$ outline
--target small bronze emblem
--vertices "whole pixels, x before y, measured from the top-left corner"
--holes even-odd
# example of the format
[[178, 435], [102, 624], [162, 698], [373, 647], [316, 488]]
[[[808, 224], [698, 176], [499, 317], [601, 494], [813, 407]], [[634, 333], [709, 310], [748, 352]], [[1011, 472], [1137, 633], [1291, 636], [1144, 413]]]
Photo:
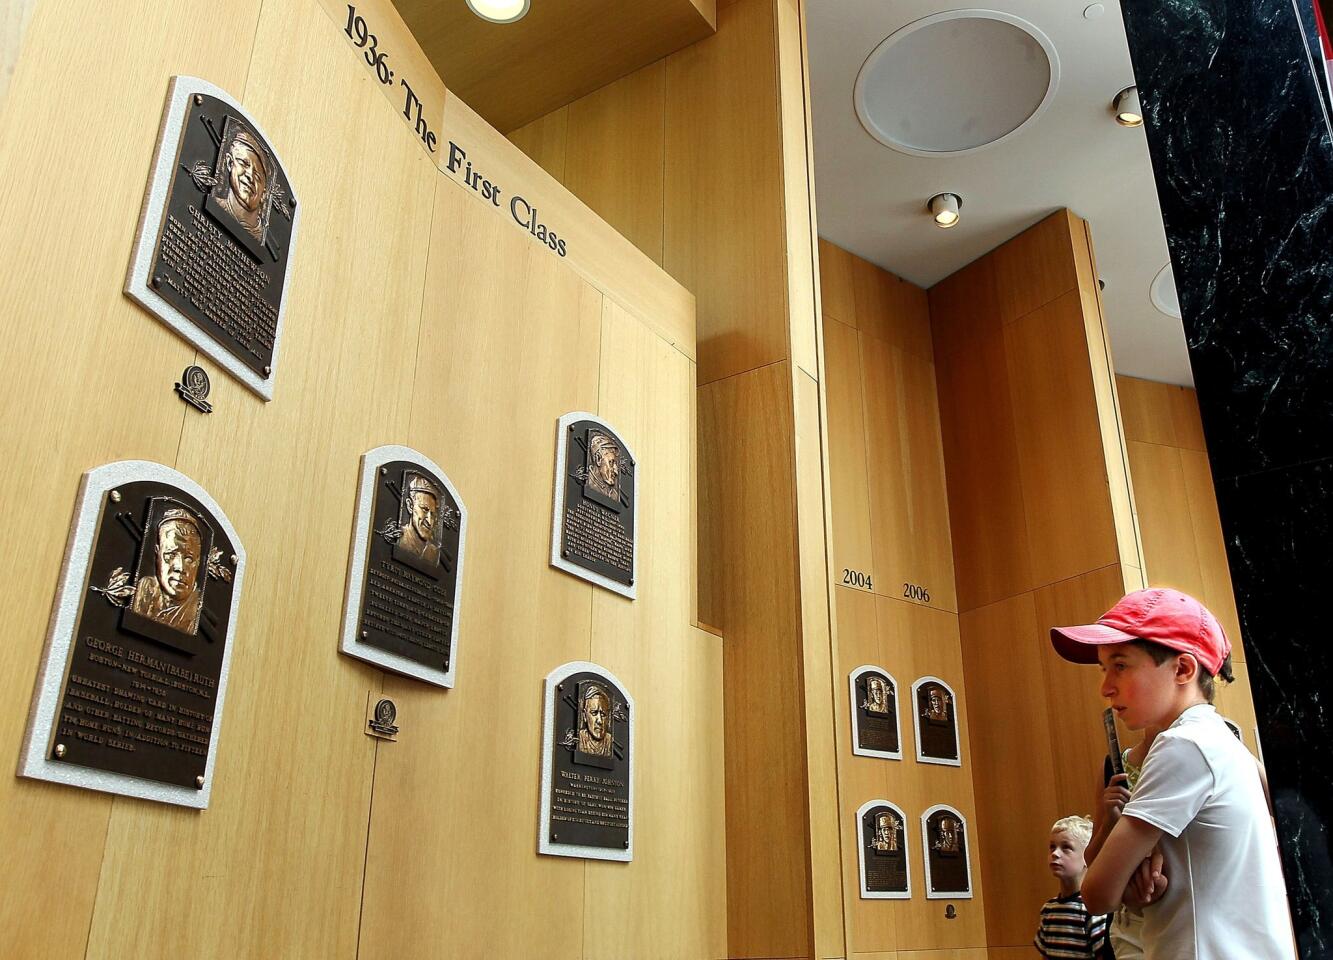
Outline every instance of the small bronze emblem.
[[382, 697], [376, 698], [372, 697], [374, 704], [371, 710], [371, 715], [367, 722], [368, 734], [382, 738], [395, 740], [400, 728], [396, 725], [397, 709], [393, 700]]
[[174, 385], [175, 390], [184, 401], [204, 413], [211, 413], [213, 409], [207, 398], [210, 392], [211, 384], [207, 372], [202, 368], [196, 365], [192, 365], [184, 369], [181, 380]]

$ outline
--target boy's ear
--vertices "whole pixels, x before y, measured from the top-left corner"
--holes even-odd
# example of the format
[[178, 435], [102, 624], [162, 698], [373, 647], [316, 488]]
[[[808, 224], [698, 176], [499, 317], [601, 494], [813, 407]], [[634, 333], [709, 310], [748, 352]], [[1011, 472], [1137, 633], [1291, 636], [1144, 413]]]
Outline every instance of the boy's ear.
[[1174, 681], [1181, 686], [1192, 684], [1196, 682], [1199, 669], [1198, 661], [1192, 654], [1182, 653], [1177, 655], [1175, 663]]

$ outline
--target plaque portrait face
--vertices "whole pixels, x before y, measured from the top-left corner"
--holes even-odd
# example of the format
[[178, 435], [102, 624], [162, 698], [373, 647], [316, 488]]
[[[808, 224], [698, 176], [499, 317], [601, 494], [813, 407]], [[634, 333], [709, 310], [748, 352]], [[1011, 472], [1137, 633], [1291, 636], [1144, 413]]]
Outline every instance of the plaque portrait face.
[[586, 461], [587, 484], [598, 494], [618, 504], [620, 499], [619, 485], [620, 473], [620, 452], [618, 442], [605, 431], [589, 429], [588, 434], [588, 445]]
[[544, 854], [599, 859], [632, 860], [633, 783], [632, 772], [634, 708], [632, 698], [610, 673], [596, 664], [577, 661], [558, 667], [545, 679], [543, 731], [541, 807], [538, 850]]
[[913, 700], [915, 704], [915, 726], [918, 761], [946, 765], [961, 766], [960, 745], [955, 694], [950, 686], [938, 677], [922, 677], [913, 684]]
[[863, 899], [906, 899], [910, 897], [910, 865], [907, 848], [906, 819], [900, 808], [886, 800], [871, 800], [861, 806], [857, 813], [859, 837], [858, 858], [861, 884], [860, 894]]
[[255, 241], [262, 245], [266, 239], [272, 196], [270, 185], [276, 164], [269, 155], [262, 139], [237, 118], [229, 115], [225, 124], [222, 141], [218, 154], [211, 195], [220, 210], [230, 217], [232, 221]]
[[934, 805], [921, 815], [922, 834], [926, 855], [927, 897], [933, 899], [956, 898], [968, 898], [972, 896], [966, 820], [957, 810], [946, 805]]
[[896, 760], [902, 759], [896, 682], [884, 668], [866, 664], [854, 669], [849, 676], [850, 713], [852, 722], [852, 744], [854, 755]]
[[84, 477], [20, 772], [26, 776], [198, 808], [207, 807], [244, 564], [244, 548], [218, 505], [194, 481], [162, 465], [143, 461], [126, 461], [95, 468]]
[[434, 567], [439, 566], [442, 537], [444, 527], [440, 513], [441, 492], [439, 486], [421, 472], [404, 470], [399, 517], [399, 523], [402, 533], [397, 546], [425, 564]]
[[591, 414], [575, 412], [561, 417], [558, 423], [551, 565], [629, 598], [636, 597], [635, 568], [637, 553], [636, 526], [637, 508], [635, 460], [628, 446], [607, 423]]

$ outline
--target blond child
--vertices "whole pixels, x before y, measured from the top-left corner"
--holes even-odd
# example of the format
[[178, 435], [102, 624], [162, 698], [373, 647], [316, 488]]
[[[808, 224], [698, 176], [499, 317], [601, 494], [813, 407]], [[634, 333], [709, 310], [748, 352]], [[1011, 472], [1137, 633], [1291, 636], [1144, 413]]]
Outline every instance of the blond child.
[[1061, 960], [1100, 960], [1110, 957], [1107, 941], [1107, 916], [1090, 914], [1082, 899], [1081, 886], [1087, 870], [1085, 852], [1093, 831], [1093, 823], [1088, 817], [1070, 816], [1056, 821], [1052, 826], [1048, 846], [1048, 866], [1059, 885], [1059, 894], [1043, 905], [1034, 944], [1043, 957]]

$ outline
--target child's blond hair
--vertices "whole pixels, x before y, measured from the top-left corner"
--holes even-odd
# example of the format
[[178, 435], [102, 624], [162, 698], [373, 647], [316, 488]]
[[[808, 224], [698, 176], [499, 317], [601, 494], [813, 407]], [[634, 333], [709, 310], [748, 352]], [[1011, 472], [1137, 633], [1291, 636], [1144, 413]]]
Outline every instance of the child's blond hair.
[[1074, 815], [1061, 818], [1052, 825], [1051, 832], [1065, 832], [1076, 838], [1085, 846], [1089, 843], [1093, 830], [1093, 823], [1091, 819], [1085, 816]]

